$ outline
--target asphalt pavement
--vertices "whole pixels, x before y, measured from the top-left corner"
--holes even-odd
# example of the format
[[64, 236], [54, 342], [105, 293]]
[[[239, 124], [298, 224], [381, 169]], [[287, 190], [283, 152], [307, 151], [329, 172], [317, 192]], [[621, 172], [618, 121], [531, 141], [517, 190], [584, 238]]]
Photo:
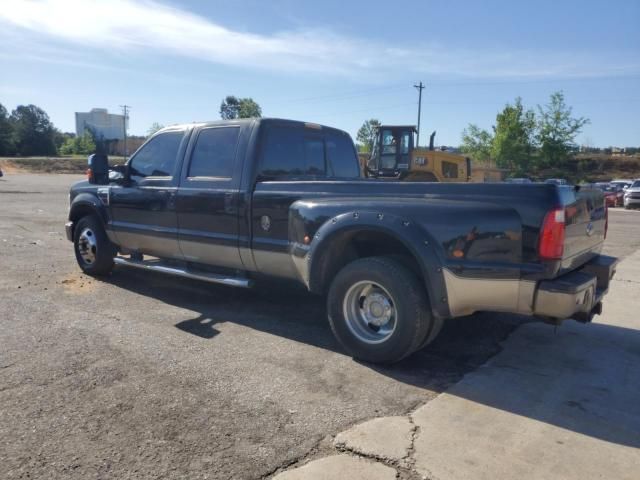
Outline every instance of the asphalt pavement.
[[[356, 424], [378, 417], [403, 416], [436, 397], [501, 350], [501, 342], [527, 318], [498, 314], [480, 314], [448, 322], [435, 344], [392, 367], [382, 368], [355, 362], [340, 350], [326, 321], [324, 300], [284, 285], [262, 284], [252, 292], [121, 268], [104, 280], [96, 280], [79, 273], [70, 243], [64, 238], [63, 226], [68, 208], [68, 185], [81, 177], [64, 175], [7, 175], [0, 180], [0, 304], [0, 438], [0, 478], [164, 478], [259, 479], [334, 452], [333, 436]], [[610, 231], [605, 252], [627, 257], [640, 246], [640, 212], [613, 211], [610, 215]]]

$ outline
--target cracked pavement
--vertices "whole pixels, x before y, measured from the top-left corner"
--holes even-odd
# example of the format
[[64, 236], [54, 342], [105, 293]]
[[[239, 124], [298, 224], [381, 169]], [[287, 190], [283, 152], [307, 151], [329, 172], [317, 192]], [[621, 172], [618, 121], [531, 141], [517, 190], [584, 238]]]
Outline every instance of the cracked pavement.
[[[545, 324], [535, 323], [524, 325], [503, 342], [503, 351], [433, 400], [405, 416], [381, 417], [359, 424], [337, 435], [333, 443], [336, 450], [344, 453], [315, 460], [275, 476], [273, 480], [322, 480], [334, 478], [467, 479], [472, 478], [481, 480], [558, 478], [579, 480], [609, 478], [633, 480], [640, 469], [640, 318], [640, 250], [623, 261], [612, 283], [603, 314], [596, 323], [588, 325], [566, 322], [555, 335]], [[369, 460], [356, 462], [346, 460], [349, 456]], [[375, 465], [384, 465], [386, 470], [376, 469]], [[339, 468], [340, 477], [331, 476]]]
[[[434, 344], [393, 367], [383, 368], [359, 363], [344, 355], [333, 339], [325, 317], [324, 300], [284, 286], [263, 283], [254, 291], [237, 290], [120, 268], [104, 281], [80, 275], [70, 243], [64, 239], [68, 186], [81, 177], [66, 175], [26, 175], [9, 173], [0, 180], [0, 297], [3, 305], [0, 328], [0, 479], [41, 478], [51, 479], [126, 478], [254, 479], [267, 478], [331, 455], [359, 456], [344, 447], [334, 448], [335, 435], [377, 417], [402, 417], [428, 403], [501, 350], [500, 343], [527, 319], [508, 315], [481, 314], [449, 322]], [[613, 254], [628, 255], [640, 235], [639, 212], [612, 212], [608, 246]], [[409, 457], [385, 465], [403, 478], [417, 479]]]

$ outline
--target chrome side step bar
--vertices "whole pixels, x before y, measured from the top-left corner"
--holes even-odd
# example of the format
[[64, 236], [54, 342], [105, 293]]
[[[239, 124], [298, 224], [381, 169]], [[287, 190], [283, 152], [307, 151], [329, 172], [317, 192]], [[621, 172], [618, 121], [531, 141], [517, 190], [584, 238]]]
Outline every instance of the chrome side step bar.
[[122, 257], [114, 257], [114, 264], [121, 265], [147, 270], [188, 278], [235, 287], [249, 288], [253, 285], [250, 279], [239, 277], [231, 277], [213, 273], [205, 272], [196, 272], [178, 267], [164, 265], [159, 261], [146, 261], [134, 260]]

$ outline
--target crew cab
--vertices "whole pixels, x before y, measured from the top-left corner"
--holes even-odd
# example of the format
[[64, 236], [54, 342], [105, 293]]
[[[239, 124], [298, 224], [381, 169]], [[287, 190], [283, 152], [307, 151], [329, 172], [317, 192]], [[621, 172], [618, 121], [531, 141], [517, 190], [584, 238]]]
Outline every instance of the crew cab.
[[107, 275], [115, 265], [145, 269], [237, 287], [250, 287], [259, 276], [297, 281], [312, 293], [326, 296], [329, 323], [339, 343], [354, 357], [370, 362], [387, 363], [399, 361], [432, 341], [448, 318], [468, 315], [478, 311], [502, 311], [537, 316], [556, 324], [567, 318], [588, 322], [601, 308], [618, 260], [599, 254], [607, 232], [607, 210], [601, 191], [551, 184], [411, 183], [363, 178], [353, 143], [348, 133], [320, 125], [280, 119], [244, 119], [167, 127], [154, 135], [123, 165], [109, 168], [106, 157], [97, 154], [89, 158], [89, 180], [72, 185], [66, 231], [81, 269], [89, 275]]

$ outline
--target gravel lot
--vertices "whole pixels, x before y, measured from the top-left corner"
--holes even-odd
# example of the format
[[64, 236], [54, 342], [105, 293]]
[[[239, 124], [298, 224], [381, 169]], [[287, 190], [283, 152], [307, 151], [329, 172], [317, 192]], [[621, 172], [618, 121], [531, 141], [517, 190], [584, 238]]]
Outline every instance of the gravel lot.
[[[499, 350], [499, 342], [525, 319], [516, 316], [481, 314], [449, 322], [434, 345], [391, 368], [381, 368], [355, 362], [340, 351], [326, 322], [323, 300], [285, 286], [264, 285], [251, 292], [120, 268], [102, 282], [80, 274], [69, 242], [64, 237], [68, 188], [77, 175], [7, 175], [0, 180], [0, 300], [0, 438], [0, 478], [166, 478], [255, 479], [264, 477], [308, 455], [317, 455], [327, 448], [331, 436], [366, 418], [405, 413], [439, 393]], [[624, 257], [640, 247], [640, 212], [612, 210], [606, 252]]]

